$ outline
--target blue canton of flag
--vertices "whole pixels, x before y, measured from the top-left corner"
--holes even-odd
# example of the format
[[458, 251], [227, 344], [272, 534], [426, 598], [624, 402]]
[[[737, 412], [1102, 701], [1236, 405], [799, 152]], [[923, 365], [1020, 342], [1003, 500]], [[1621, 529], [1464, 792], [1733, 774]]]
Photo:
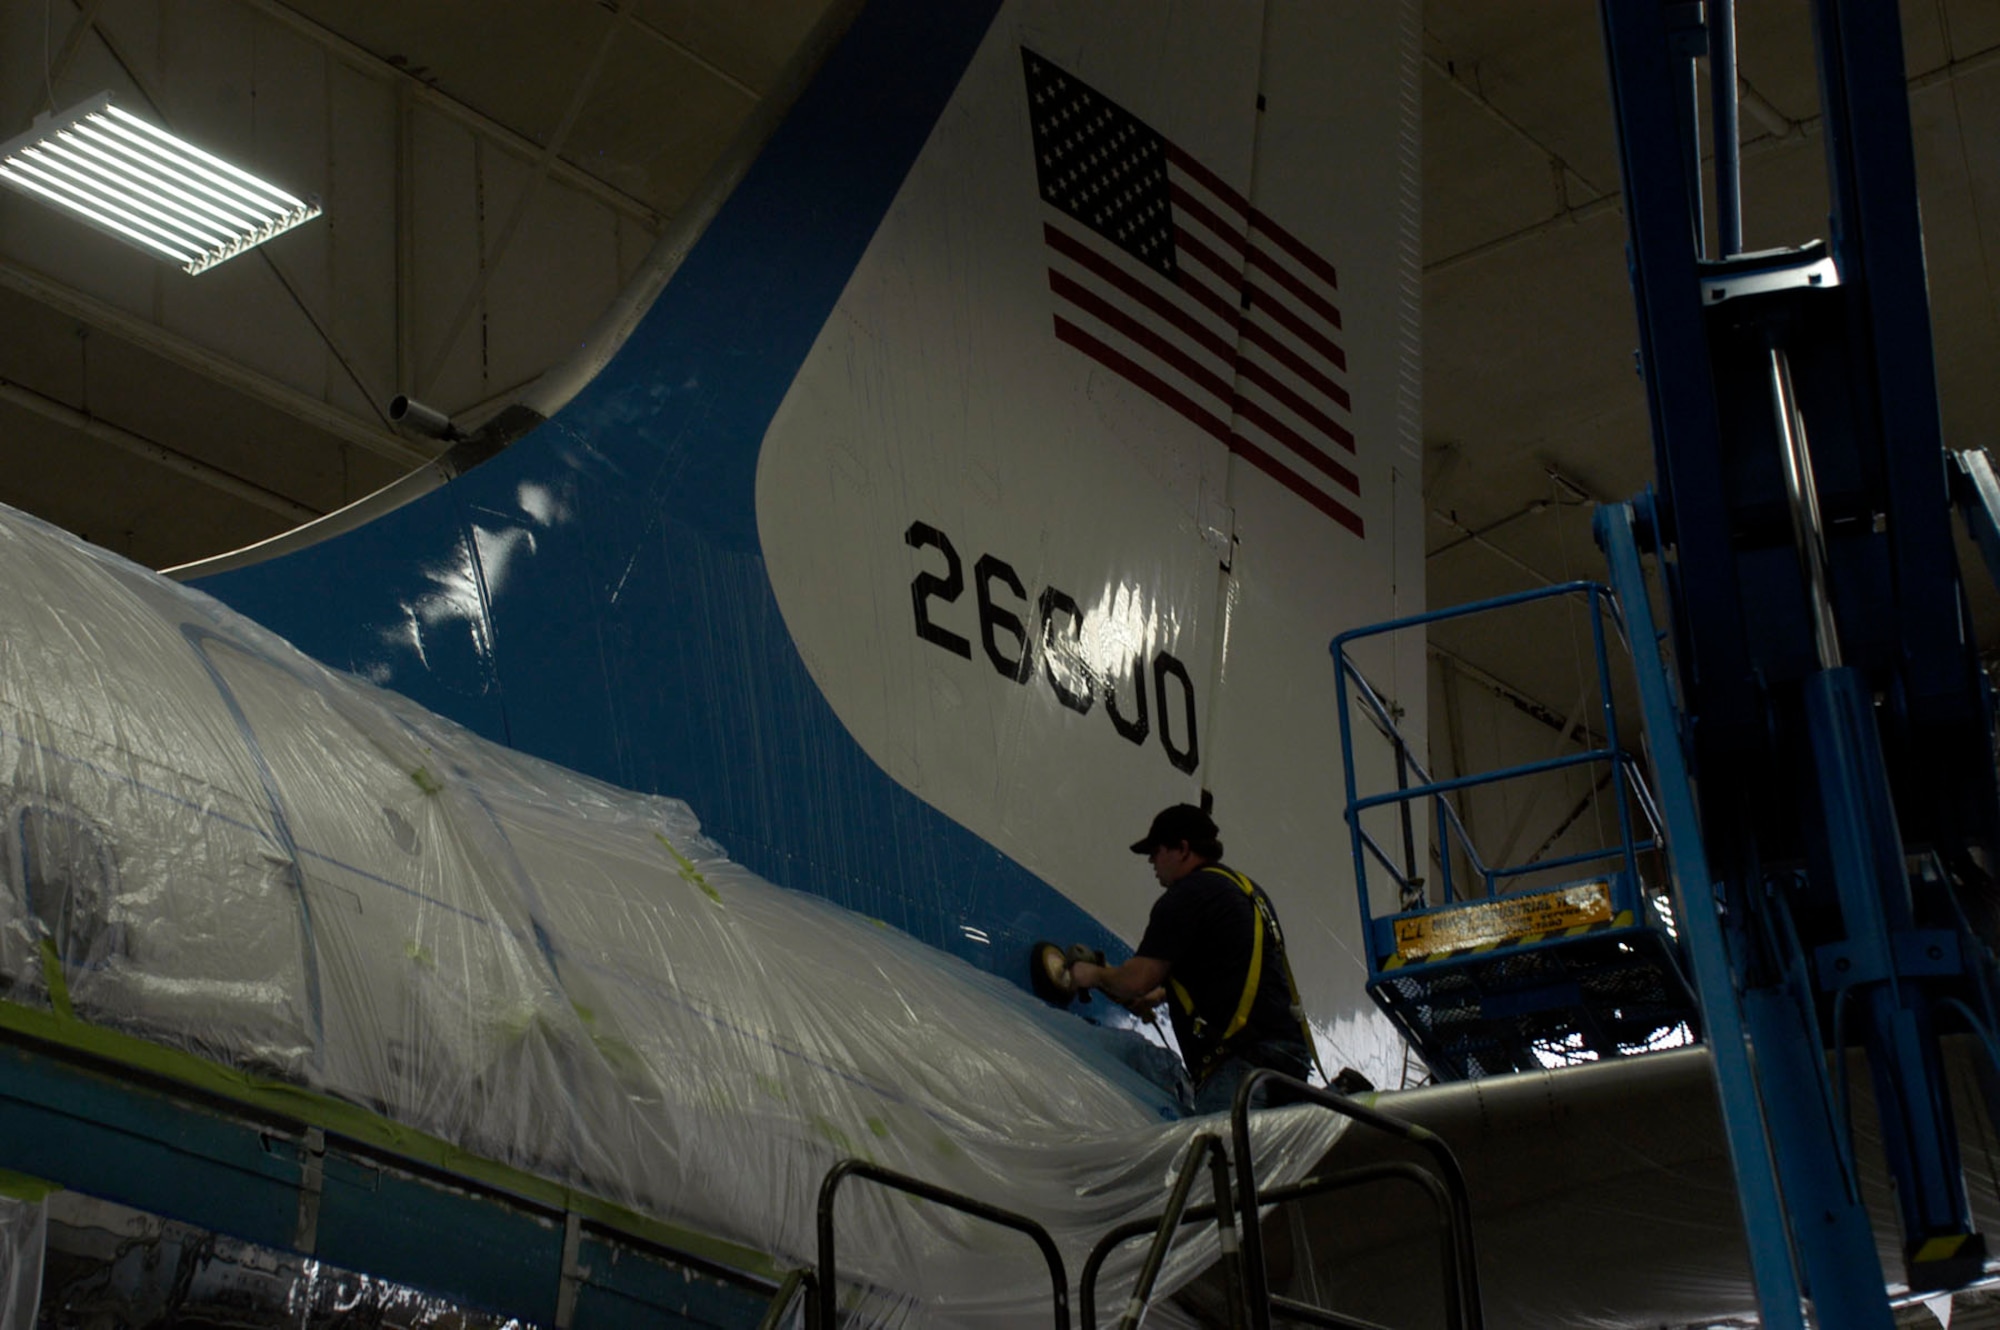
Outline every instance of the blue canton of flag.
[[1365, 527], [1350, 503], [1361, 490], [1348, 460], [1355, 452], [1346, 370], [1336, 269], [1200, 162], [1107, 96], [1025, 47], [1022, 52], [1038, 188], [1044, 205], [1055, 337], [1196, 425], [1307, 503], [1361, 537]]

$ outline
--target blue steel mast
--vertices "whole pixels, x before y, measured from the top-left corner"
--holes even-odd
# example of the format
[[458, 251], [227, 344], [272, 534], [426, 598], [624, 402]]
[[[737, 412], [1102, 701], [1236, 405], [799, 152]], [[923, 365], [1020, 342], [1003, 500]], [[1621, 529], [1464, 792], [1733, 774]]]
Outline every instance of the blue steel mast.
[[[1953, 1288], [1982, 1273], [1987, 1244], [1971, 1225], [1939, 1038], [1968, 1029], [1990, 1056], [1995, 1049], [1994, 954], [1967, 914], [1983, 917], [2000, 830], [1988, 689], [1977, 660], [1949, 526], [1948, 458], [1940, 434], [1898, 7], [1875, 0], [1816, 0], [1814, 10], [1832, 210], [1827, 242], [1743, 255], [1736, 175], [1732, 5], [1600, 0], [1621, 152], [1631, 266], [1655, 448], [1657, 493], [1599, 512], [1598, 528], [1633, 635], [1667, 840], [1734, 1159], [1766, 1326], [1800, 1325], [1803, 1294], [1819, 1327], [1891, 1326], [1849, 1131], [1846, 1067], [1855, 1048], [1866, 1061], [1900, 1212], [1907, 1281], [1914, 1289]], [[1719, 254], [1706, 250], [1695, 60], [1713, 62]], [[1659, 556], [1675, 679], [1662, 672], [1640, 549]]]

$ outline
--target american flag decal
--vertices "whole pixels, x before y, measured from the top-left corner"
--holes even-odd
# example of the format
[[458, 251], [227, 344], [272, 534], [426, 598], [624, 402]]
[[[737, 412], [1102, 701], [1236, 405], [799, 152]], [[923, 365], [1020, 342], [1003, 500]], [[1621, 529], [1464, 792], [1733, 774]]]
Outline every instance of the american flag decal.
[[1025, 47], [1022, 51], [1046, 241], [1056, 337], [1175, 411], [1359, 537], [1364, 522], [1346, 501], [1359, 495], [1359, 479], [1345, 460], [1355, 452], [1350, 395], [1336, 376], [1345, 374], [1336, 268], [1263, 214], [1209, 169], [1116, 103]]

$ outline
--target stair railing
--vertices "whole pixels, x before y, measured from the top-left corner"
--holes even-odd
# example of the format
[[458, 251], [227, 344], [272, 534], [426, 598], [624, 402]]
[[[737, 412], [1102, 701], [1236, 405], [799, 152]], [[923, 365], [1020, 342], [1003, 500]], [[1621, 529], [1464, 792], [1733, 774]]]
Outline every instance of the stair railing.
[[1270, 1295], [1258, 1214], [1261, 1205], [1249, 1132], [1249, 1108], [1260, 1087], [1269, 1087], [1290, 1102], [1307, 1101], [1417, 1146], [1429, 1154], [1435, 1165], [1434, 1180], [1444, 1189], [1454, 1272], [1445, 1289], [1447, 1324], [1467, 1330], [1483, 1330], [1484, 1325], [1468, 1194], [1463, 1173], [1448, 1146], [1434, 1133], [1329, 1090], [1318, 1088], [1266, 1068], [1251, 1070], [1237, 1090], [1231, 1118], [1242, 1241], [1245, 1290], [1253, 1330], [1269, 1330], [1274, 1308], [1290, 1317], [1333, 1326], [1361, 1324], [1313, 1308]]
[[[1259, 1190], [1259, 1206], [1271, 1206], [1384, 1180], [1405, 1180], [1421, 1188], [1433, 1203], [1438, 1217], [1442, 1259], [1447, 1289], [1457, 1287], [1459, 1254], [1455, 1230], [1451, 1222], [1449, 1197], [1432, 1172], [1408, 1161], [1391, 1161], [1359, 1167], [1333, 1174], [1310, 1176], [1295, 1183]], [[1111, 1251], [1135, 1237], [1157, 1230], [1157, 1221], [1147, 1217], [1117, 1226], [1102, 1238], [1086, 1261], [1080, 1283], [1081, 1320], [1085, 1327], [1095, 1326], [1095, 1283], [1101, 1267]], [[1290, 1319], [1331, 1326], [1341, 1330], [1380, 1330], [1371, 1323], [1273, 1296], [1272, 1308]], [[1225, 1270], [1232, 1328], [1240, 1325], [1244, 1300], [1241, 1294], [1241, 1255], [1225, 1249], [1225, 1256], [1232, 1261], [1235, 1277]], [[1182, 1225], [1198, 1223], [1216, 1216], [1215, 1204], [1184, 1208], [1178, 1219]], [[1448, 1307], [1448, 1330], [1462, 1330], [1463, 1319], [1457, 1310]], [[1234, 1215], [1233, 1197], [1221, 1205]]]
[[818, 1309], [813, 1330], [833, 1330], [836, 1325], [836, 1258], [834, 1204], [840, 1184], [851, 1176], [936, 1203], [986, 1221], [1025, 1233], [1037, 1244], [1048, 1266], [1053, 1283], [1054, 1330], [1070, 1330], [1067, 1278], [1060, 1253], [1046, 1229], [1033, 1220], [924, 1181], [857, 1158], [848, 1158], [832, 1166], [819, 1189], [817, 1220], [818, 1263], [814, 1305]]
[[811, 1299], [816, 1282], [813, 1271], [805, 1266], [789, 1271], [779, 1286], [758, 1326], [758, 1330], [777, 1330], [786, 1323], [793, 1308], [802, 1298]]
[[[1155, 1235], [1119, 1323], [1119, 1330], [1137, 1330], [1151, 1300], [1152, 1291], [1176, 1231], [1192, 1217], [1215, 1218], [1226, 1287], [1230, 1330], [1243, 1330], [1243, 1289], [1240, 1246], [1236, 1230], [1226, 1151], [1216, 1134], [1204, 1131], [1189, 1143], [1164, 1212], [1157, 1218], [1132, 1221], [1114, 1228], [1088, 1255], [1080, 1280], [1080, 1303], [1083, 1325], [1091, 1330], [1097, 1326], [1095, 1300], [1097, 1278], [1104, 1261], [1117, 1246], [1149, 1230]], [[1215, 1198], [1215, 1203], [1189, 1212], [1187, 1202], [1204, 1157], [1208, 1162]]]

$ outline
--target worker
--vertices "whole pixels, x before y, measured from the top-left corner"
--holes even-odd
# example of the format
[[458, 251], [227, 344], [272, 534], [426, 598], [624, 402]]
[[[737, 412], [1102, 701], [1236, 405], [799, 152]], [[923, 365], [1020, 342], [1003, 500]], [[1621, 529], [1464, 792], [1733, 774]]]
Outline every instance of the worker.
[[1162, 891], [1134, 956], [1115, 968], [1081, 958], [1071, 963], [1069, 974], [1075, 992], [1097, 989], [1143, 1015], [1164, 1000], [1194, 1090], [1193, 1109], [1198, 1114], [1229, 1111], [1239, 1085], [1253, 1068], [1264, 1067], [1303, 1080], [1314, 1063], [1314, 1052], [1285, 956], [1282, 933], [1268, 897], [1251, 879], [1224, 864], [1218, 828], [1206, 811], [1179, 803], [1161, 811], [1131, 851], [1147, 857]]

